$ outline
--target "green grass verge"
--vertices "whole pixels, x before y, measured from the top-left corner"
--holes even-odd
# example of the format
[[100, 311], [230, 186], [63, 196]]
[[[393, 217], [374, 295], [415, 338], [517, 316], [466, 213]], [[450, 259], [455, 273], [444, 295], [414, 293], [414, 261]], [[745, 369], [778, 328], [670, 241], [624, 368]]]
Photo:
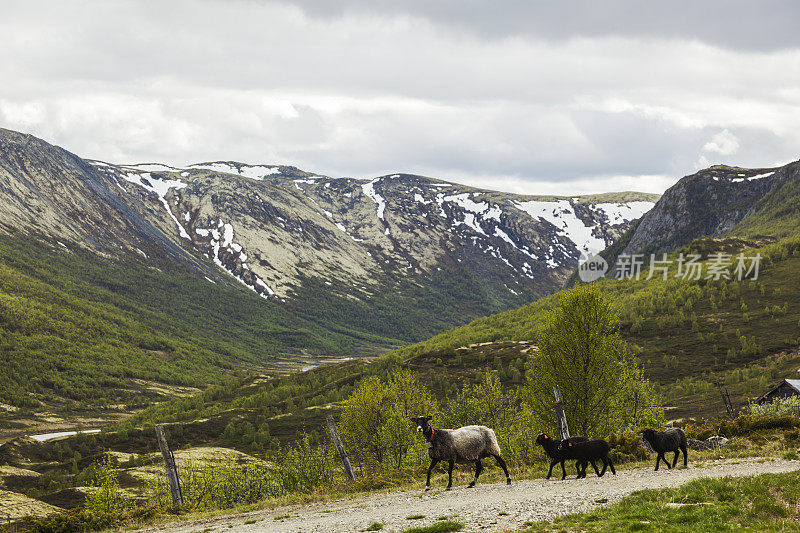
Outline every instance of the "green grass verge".
[[464, 526], [463, 524], [448, 520], [446, 521], [441, 521], [428, 526], [410, 528], [403, 531], [403, 533], [446, 533], [460, 531]]
[[700, 479], [674, 489], [646, 490], [635, 493], [608, 507], [600, 508], [591, 512], [565, 516], [551, 522], [534, 523], [524, 532], [557, 531], [669, 531], [673, 532], [720, 531], [800, 531], [800, 471], [781, 474], [769, 474], [740, 478]]

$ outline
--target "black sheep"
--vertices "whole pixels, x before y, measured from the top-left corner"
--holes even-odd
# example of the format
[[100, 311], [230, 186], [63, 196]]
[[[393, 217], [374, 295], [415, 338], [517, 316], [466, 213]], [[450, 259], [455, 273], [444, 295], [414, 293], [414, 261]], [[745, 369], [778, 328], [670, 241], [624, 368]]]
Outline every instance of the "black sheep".
[[562, 462], [567, 459], [574, 459], [578, 461], [579, 465], [579, 470], [577, 478], [585, 478], [588, 462], [597, 460], [601, 460], [603, 463], [602, 471], [596, 472], [598, 477], [602, 477], [606, 471], [607, 467], [611, 470], [612, 474], [616, 474], [613, 463], [609, 455], [611, 448], [607, 441], [601, 439], [575, 443], [566, 439], [561, 441], [559, 448], [562, 454]]
[[[655, 469], [656, 472], [659, 468], [659, 464], [662, 459], [670, 469], [676, 465], [678, 460], [680, 451], [683, 451], [684, 462], [684, 466], [688, 466], [687, 447], [687, 439], [682, 429], [678, 428], [672, 428], [662, 432], [657, 432], [652, 429], [646, 429], [642, 432], [642, 436], [650, 445], [657, 454]], [[674, 458], [671, 466], [664, 456], [665, 452], [674, 452]]]
[[[560, 462], [562, 467], [562, 480], [566, 477], [566, 473], [564, 469], [564, 464], [562, 460], [562, 454], [559, 450], [560, 441], [550, 438], [546, 433], [540, 433], [537, 437], [535, 443], [542, 446], [546, 454], [551, 459], [550, 467], [546, 479], [551, 478], [553, 467]], [[577, 436], [567, 439], [572, 442], [585, 442], [589, 440], [587, 437], [581, 436]], [[594, 461], [591, 462], [596, 472], [598, 471]], [[576, 463], [576, 470], [580, 471], [579, 463]]]

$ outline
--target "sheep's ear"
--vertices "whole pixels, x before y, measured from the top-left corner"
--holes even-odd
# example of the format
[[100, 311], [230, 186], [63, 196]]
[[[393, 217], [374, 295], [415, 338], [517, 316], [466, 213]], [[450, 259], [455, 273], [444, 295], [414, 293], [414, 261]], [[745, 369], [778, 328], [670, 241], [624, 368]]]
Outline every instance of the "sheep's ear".
[[572, 447], [573, 443], [572, 445], [572, 442], [568, 441], [567, 444], [568, 447]]
[[416, 422], [416, 418], [412, 417], [410, 417], [410, 421], [412, 422]]

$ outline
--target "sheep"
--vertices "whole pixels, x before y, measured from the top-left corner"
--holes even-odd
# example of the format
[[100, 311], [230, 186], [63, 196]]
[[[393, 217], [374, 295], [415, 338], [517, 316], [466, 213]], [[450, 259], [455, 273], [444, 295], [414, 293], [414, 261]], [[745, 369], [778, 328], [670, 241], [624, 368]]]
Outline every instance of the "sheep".
[[[567, 476], [563, 466], [562, 455], [558, 448], [559, 448], [560, 441], [550, 438], [546, 433], [540, 433], [536, 439], [535, 444], [542, 446], [546, 454], [551, 460], [550, 467], [546, 479], [550, 479], [552, 472], [554, 466], [560, 462], [562, 466], [562, 480]], [[575, 436], [568, 439], [572, 442], [585, 442], [589, 440], [587, 437], [581, 436]], [[598, 471], [594, 461], [591, 462], [596, 472]], [[576, 470], [580, 471], [579, 463], [576, 463]]]
[[[646, 429], [642, 431], [641, 435], [650, 445], [657, 454], [655, 469], [656, 472], [659, 468], [659, 464], [662, 459], [669, 469], [673, 468], [677, 463], [681, 451], [683, 452], [684, 462], [684, 467], [688, 466], [687, 447], [687, 439], [682, 429], [678, 428], [672, 428], [662, 432], [657, 432], [652, 429]], [[675, 453], [672, 465], [668, 462], [664, 456], [665, 453], [670, 451]]]
[[[606, 471], [606, 467], [610, 467], [612, 474], [616, 474], [613, 463], [609, 455], [611, 448], [607, 441], [600, 439], [574, 443], [567, 439], [563, 439], [559, 445], [559, 450], [562, 454], [562, 466], [565, 459], [577, 459], [579, 464], [577, 478], [585, 478], [588, 462], [596, 460], [603, 460], [603, 466], [602, 471], [598, 472], [595, 466], [595, 470], [598, 477], [602, 477]], [[561, 479], [565, 479], [565, 474]]]
[[462, 427], [458, 429], [436, 429], [429, 425], [432, 416], [419, 416], [410, 420], [416, 424], [418, 432], [422, 433], [427, 442], [427, 450], [431, 463], [427, 471], [426, 491], [430, 490], [430, 478], [432, 470], [439, 461], [448, 461], [448, 484], [445, 490], [450, 490], [452, 485], [452, 474], [454, 463], [467, 463], [474, 462], [476, 466], [475, 476], [467, 488], [474, 487], [483, 468], [481, 459], [492, 456], [504, 471], [507, 484], [511, 485], [511, 479], [505, 462], [501, 456], [500, 449], [494, 431], [488, 427], [476, 425]]

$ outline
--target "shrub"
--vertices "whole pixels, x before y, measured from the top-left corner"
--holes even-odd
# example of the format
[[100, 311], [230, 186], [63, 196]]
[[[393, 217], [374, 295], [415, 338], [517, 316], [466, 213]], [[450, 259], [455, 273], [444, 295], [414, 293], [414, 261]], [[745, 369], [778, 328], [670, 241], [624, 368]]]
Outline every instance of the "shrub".
[[116, 514], [130, 507], [130, 502], [125, 499], [120, 489], [117, 471], [115, 469], [116, 461], [107, 455], [92, 468], [91, 488], [86, 496], [85, 507], [87, 512], [99, 515], [111, 515]]
[[749, 408], [751, 415], [778, 415], [789, 414], [797, 416], [800, 415], [800, 396], [792, 396], [785, 398], [779, 398], [774, 400], [770, 403], [760, 404], [750, 404]]
[[625, 432], [617, 434], [610, 434], [606, 439], [612, 448], [610, 456], [615, 463], [629, 462], [643, 460], [648, 458], [648, 453], [646, 449], [643, 445], [640, 436], [633, 432]]

